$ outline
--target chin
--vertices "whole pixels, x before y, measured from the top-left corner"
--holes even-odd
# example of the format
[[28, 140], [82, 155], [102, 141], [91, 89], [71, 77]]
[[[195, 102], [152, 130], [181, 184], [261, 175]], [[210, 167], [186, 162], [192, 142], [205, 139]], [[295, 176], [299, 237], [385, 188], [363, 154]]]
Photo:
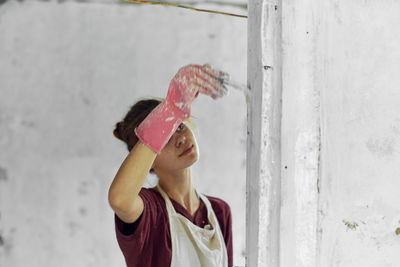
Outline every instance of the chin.
[[191, 155], [190, 161], [188, 161], [188, 166], [186, 167], [191, 167], [193, 165], [198, 161], [198, 156], [196, 152], [195, 155]]
[[191, 166], [198, 161], [198, 158], [197, 153], [196, 155], [192, 155], [192, 156], [188, 162], [189, 164], [187, 165]]

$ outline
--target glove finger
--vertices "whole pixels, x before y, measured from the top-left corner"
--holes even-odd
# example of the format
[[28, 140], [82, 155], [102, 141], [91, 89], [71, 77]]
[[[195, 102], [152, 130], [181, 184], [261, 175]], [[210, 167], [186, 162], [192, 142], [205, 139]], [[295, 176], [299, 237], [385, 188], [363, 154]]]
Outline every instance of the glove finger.
[[198, 82], [194, 81], [193, 84], [196, 87], [194, 88], [198, 88], [200, 93], [211, 96], [214, 99], [221, 97], [219, 94], [217, 94], [215, 90], [211, 89], [208, 87], [204, 85], [204, 83], [199, 84]]
[[218, 70], [212, 68], [210, 64], [205, 64], [202, 69], [210, 75], [217, 79], [218, 79], [222, 84], [224, 80], [229, 80], [230, 78], [229, 74], [225, 72]]
[[222, 78], [212, 74], [216, 72], [213, 72], [208, 70], [202, 69], [200, 69], [198, 73], [198, 76], [206, 80], [210, 83], [214, 85], [212, 86], [215, 87], [217, 89], [221, 87], [223, 83], [223, 79]]
[[222, 87], [221, 87], [216, 91], [211, 92], [219, 97], [222, 97], [227, 96], [229, 91], [228, 92], [227, 86], [226, 88], [223, 84]]
[[221, 83], [221, 80], [228, 80], [230, 79], [230, 75], [228, 73], [218, 70], [212, 68], [210, 64], [207, 63], [202, 66], [200, 65], [191, 64], [181, 68], [181, 71], [187, 72], [191, 72], [196, 75], [203, 74], [207, 74], [215, 79], [218, 79]]
[[229, 94], [229, 90], [228, 89], [224, 84], [221, 90], [221, 91], [222, 96], [226, 96]]
[[[199, 89], [195, 89], [192, 85], [191, 91], [195, 92], [198, 91], [204, 94], [209, 95], [215, 99], [227, 95], [228, 91], [226, 87], [222, 83], [223, 80], [215, 76], [220, 75], [219, 77], [227, 77], [226, 73], [218, 71], [212, 69], [208, 63], [203, 66], [197, 65], [189, 65], [183, 69], [185, 69], [193, 74], [187, 76], [189, 84], [195, 85]], [[199, 93], [196, 92], [195, 99]]]
[[196, 84], [201, 86], [201, 93], [209, 95], [216, 95], [220, 97], [224, 96], [225, 92], [224, 88], [227, 89], [218, 81], [210, 77], [205, 77], [198, 75], [200, 76], [196, 76], [196, 78], [194, 81]]

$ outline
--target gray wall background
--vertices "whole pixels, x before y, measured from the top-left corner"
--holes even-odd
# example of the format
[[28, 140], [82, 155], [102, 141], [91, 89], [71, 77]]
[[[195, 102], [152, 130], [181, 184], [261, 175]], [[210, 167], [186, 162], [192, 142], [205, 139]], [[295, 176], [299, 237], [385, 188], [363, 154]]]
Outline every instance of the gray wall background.
[[400, 137], [400, 94], [399, 85], [400, 39], [398, 27], [400, 23], [400, 2], [394, 0], [370, 1], [326, 0], [322, 1], [283, 1], [282, 14], [282, 157], [280, 233], [280, 267], [400, 267], [400, 199], [399, 195]]
[[[121, 119], [135, 101], [142, 97], [165, 97], [170, 79], [180, 67], [190, 63], [209, 63], [230, 73], [232, 78], [244, 84], [246, 80], [246, 19], [190, 11], [184, 9], [139, 5], [118, 4], [113, 1], [84, 2], [66, 1], [8, 1], [0, 5], [0, 260], [0, 266], [124, 266], [124, 260], [116, 242], [112, 211], [107, 202], [107, 191], [114, 176], [127, 153], [125, 145], [111, 135], [115, 124]], [[220, 197], [231, 205], [233, 218], [234, 265], [244, 265], [245, 217], [246, 121], [246, 101], [242, 92], [232, 91], [226, 98], [216, 101], [204, 96], [199, 97], [193, 105], [192, 115], [197, 128], [195, 132], [200, 148], [200, 160], [193, 167], [196, 187], [203, 193]], [[198, 7], [245, 14], [245, 9], [231, 5], [201, 3]]]
[[247, 267], [400, 267], [400, 199], [399, 195], [400, 137], [400, 93], [399, 86], [400, 38], [399, 34], [400, 16], [400, 2], [395, 0], [370, 1], [334, 0], [315, 1], [305, 0], [249, 0], [249, 35], [248, 80], [252, 87], [251, 103], [248, 163], [248, 190], [247, 245]]

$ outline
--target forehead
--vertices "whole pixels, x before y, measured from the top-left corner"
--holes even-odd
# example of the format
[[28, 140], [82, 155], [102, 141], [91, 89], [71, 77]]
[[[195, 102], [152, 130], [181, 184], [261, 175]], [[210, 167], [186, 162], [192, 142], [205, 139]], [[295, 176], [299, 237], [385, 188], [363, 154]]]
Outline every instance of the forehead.
[[192, 122], [191, 118], [188, 118], [188, 119], [183, 122], [183, 123], [191, 129], [194, 130], [196, 127], [194, 123]]
[[187, 121], [187, 120], [182, 123], [193, 133], [196, 127], [195, 126], [191, 121]]

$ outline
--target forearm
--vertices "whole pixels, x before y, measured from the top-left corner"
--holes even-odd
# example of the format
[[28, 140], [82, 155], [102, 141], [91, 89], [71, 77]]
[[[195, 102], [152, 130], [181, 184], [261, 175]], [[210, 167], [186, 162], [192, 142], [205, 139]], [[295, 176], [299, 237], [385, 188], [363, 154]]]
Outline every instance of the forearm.
[[123, 212], [128, 212], [134, 208], [134, 202], [138, 199], [138, 195], [141, 189], [155, 159], [157, 154], [139, 140], [138, 142], [133, 148], [120, 167], [109, 189], [109, 201], [114, 211], [119, 210]]

